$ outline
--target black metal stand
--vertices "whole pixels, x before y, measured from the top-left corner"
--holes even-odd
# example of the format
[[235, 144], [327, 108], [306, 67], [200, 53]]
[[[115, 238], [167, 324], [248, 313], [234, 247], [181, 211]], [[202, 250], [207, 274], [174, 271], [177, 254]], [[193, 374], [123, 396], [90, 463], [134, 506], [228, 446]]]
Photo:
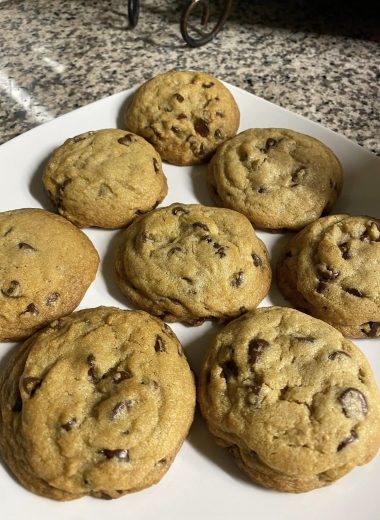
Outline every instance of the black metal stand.
[[[230, 13], [233, 0], [220, 0], [221, 4], [221, 12], [216, 23], [208, 30], [210, 14], [209, 0], [190, 0], [182, 13], [180, 21], [180, 28], [182, 36], [186, 43], [192, 47], [199, 47], [211, 41], [214, 37], [223, 27]], [[137, 25], [139, 16], [140, 0], [128, 0], [128, 15], [130, 27], [133, 28]], [[197, 31], [191, 26], [190, 19], [198, 8], [200, 8], [201, 20], [202, 29]], [[197, 33], [196, 37], [190, 35], [190, 29]]]

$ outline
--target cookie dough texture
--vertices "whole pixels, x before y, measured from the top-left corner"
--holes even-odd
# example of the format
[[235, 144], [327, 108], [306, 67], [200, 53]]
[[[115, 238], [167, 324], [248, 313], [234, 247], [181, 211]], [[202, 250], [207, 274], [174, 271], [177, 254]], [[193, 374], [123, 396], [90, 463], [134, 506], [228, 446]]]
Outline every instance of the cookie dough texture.
[[332, 151], [320, 141], [310, 136], [287, 129], [267, 128], [248, 129], [221, 145], [212, 159], [208, 172], [208, 181], [210, 193], [217, 204], [243, 213], [256, 227], [275, 229], [299, 229], [320, 217], [322, 213], [328, 212], [340, 193], [343, 182], [343, 173], [340, 163]]
[[167, 194], [167, 181], [162, 169], [161, 157], [146, 140], [139, 136], [123, 130], [115, 129], [105, 129], [84, 133], [69, 139], [54, 152], [48, 163], [43, 176], [43, 182], [48, 193], [61, 215], [80, 227], [95, 226], [105, 228], [117, 228], [127, 226], [137, 215], [149, 211], [158, 205]]
[[257, 309], [228, 324], [217, 336], [207, 355], [201, 370], [198, 395], [202, 413], [206, 420], [210, 431], [219, 444], [230, 449], [239, 464], [253, 480], [264, 486], [283, 491], [304, 492], [327, 485], [346, 474], [356, 466], [367, 463], [375, 456], [380, 443], [380, 394], [366, 358], [358, 348], [328, 324], [292, 309], [272, 307]]
[[277, 265], [277, 277], [278, 285], [283, 295], [297, 307], [329, 323], [341, 331], [346, 336], [357, 338], [380, 338], [380, 221], [366, 216], [333, 215], [318, 220], [294, 236], [285, 247]]
[[235, 135], [239, 126], [240, 116], [238, 107], [230, 91], [219, 81], [208, 73], [193, 71], [179, 71], [173, 70], [156, 76], [142, 85], [138, 90], [125, 110], [125, 126], [131, 131], [142, 136], [150, 142], [160, 154], [163, 160], [179, 165], [189, 165], [203, 163], [214, 153], [216, 148], [227, 139]]
[[34, 335], [15, 351], [0, 379], [0, 448], [2, 456], [20, 482], [34, 493], [60, 500], [68, 500], [90, 495], [102, 498], [116, 498], [130, 492], [136, 491], [158, 482], [168, 469], [187, 434], [193, 418], [195, 399], [195, 391], [193, 377], [176, 336], [163, 322], [141, 311], [124, 311], [114, 308], [101, 307], [81, 311], [54, 322], [44, 330]]
[[64, 218], [40, 209], [20, 209], [0, 213], [0, 340], [15, 340], [25, 338], [49, 322], [74, 310], [80, 302], [89, 286], [95, 277], [99, 261], [98, 253], [87, 236]]
[[195, 205], [188, 205], [177, 203], [165, 208], [160, 208], [136, 220], [123, 234], [116, 254], [115, 265], [119, 287], [137, 306], [169, 321], [180, 321], [195, 325], [202, 323], [205, 319], [228, 320], [256, 307], [268, 292], [271, 279], [271, 270], [265, 245], [256, 235], [250, 223], [243, 215], [231, 210]]

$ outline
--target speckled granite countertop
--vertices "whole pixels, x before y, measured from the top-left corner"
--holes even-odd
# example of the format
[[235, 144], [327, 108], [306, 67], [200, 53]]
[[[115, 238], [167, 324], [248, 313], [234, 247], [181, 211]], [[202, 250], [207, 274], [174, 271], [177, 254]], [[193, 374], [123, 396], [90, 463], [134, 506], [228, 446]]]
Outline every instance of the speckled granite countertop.
[[368, 149], [380, 155], [380, 58], [379, 39], [376, 29], [379, 25], [378, 8], [356, 2], [263, 1], [237, 0], [225, 27], [211, 43], [196, 49], [188, 48], [182, 40], [179, 29], [179, 18], [187, 0], [141, 0], [140, 24], [133, 30], [128, 29], [126, 0], [0, 0], [0, 144], [52, 118], [140, 83], [158, 73], [171, 68], [198, 68], [302, 115], [344, 135]]

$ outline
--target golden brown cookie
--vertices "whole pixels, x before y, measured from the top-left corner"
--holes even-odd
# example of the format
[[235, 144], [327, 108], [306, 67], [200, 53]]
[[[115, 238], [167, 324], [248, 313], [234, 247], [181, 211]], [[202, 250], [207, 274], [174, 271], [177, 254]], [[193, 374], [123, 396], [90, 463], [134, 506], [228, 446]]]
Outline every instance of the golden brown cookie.
[[115, 264], [119, 287], [137, 306], [169, 321], [180, 321], [195, 325], [202, 323], [205, 319], [228, 320], [256, 307], [268, 292], [271, 280], [271, 270], [265, 245], [257, 236], [247, 218], [233, 210], [196, 205], [188, 205], [177, 203], [165, 208], [157, 209], [138, 219], [124, 232], [116, 255]]
[[89, 286], [95, 277], [99, 261], [98, 255], [93, 245], [87, 236], [64, 218], [44, 210], [27, 208], [0, 213], [0, 341], [23, 339], [49, 322], [74, 310], [80, 302]]
[[342, 190], [343, 174], [340, 163], [332, 151], [320, 141], [310, 136], [289, 129], [271, 128], [252, 128], [241, 133], [220, 146], [209, 165], [208, 180], [211, 195], [217, 204], [244, 213], [255, 227], [274, 229], [299, 229], [320, 217], [322, 213], [328, 212]]
[[338, 329], [346, 336], [358, 338], [380, 338], [380, 221], [371, 217], [343, 215], [333, 215], [317, 220], [292, 238], [284, 249], [277, 266], [277, 279], [280, 290], [294, 305], [329, 323]]
[[127, 129], [142, 136], [152, 144], [160, 154], [162, 159], [174, 164], [183, 165], [199, 164], [206, 161], [221, 143], [235, 135], [239, 126], [240, 116], [238, 107], [230, 91], [219, 81], [214, 77], [204, 72], [190, 71], [179, 71], [173, 70], [156, 76], [142, 85], [135, 94], [131, 102], [126, 108], [124, 117]]
[[206, 420], [210, 431], [218, 443], [230, 449], [240, 465], [253, 480], [267, 487], [283, 491], [303, 492], [327, 485], [346, 474], [356, 466], [367, 463], [375, 456], [380, 444], [380, 394], [368, 362], [360, 350], [330, 325], [293, 309], [278, 307], [258, 308], [229, 323], [217, 336], [210, 348], [202, 367], [199, 382], [198, 395], [202, 413]]
[[169, 326], [141, 311], [124, 311], [114, 308], [101, 307], [80, 311], [54, 322], [17, 348], [0, 378], [0, 450], [3, 458], [20, 482], [31, 491], [44, 496], [60, 500], [67, 500], [89, 495], [105, 498], [117, 498], [127, 493], [139, 490], [158, 482], [168, 469], [188, 432], [193, 418], [195, 402], [195, 391], [193, 377], [179, 342]]
[[136, 216], [155, 208], [167, 194], [167, 181], [162, 169], [161, 158], [152, 146], [140, 136], [118, 129], [105, 129], [84, 133], [69, 139], [54, 152], [48, 163], [43, 176], [44, 185], [61, 215], [80, 227], [96, 226], [104, 228], [114, 228], [123, 227], [130, 223]]

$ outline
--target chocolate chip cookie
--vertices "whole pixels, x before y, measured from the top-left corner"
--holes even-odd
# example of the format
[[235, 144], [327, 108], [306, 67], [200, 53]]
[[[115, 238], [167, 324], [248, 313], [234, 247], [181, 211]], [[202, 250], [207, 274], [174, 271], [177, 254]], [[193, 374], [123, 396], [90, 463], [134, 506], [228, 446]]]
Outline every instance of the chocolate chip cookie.
[[89, 286], [95, 277], [99, 261], [98, 254], [91, 242], [85, 234], [64, 218], [40, 209], [20, 209], [0, 213], [0, 341], [23, 339], [49, 322], [74, 310], [80, 302]]
[[69, 139], [54, 152], [46, 167], [43, 177], [45, 188], [61, 215], [80, 227], [95, 226], [105, 228], [116, 228], [123, 227], [130, 223], [136, 216], [151, 210], [157, 206], [167, 194], [167, 181], [162, 169], [161, 158], [154, 148], [142, 137], [120, 129], [105, 129], [84, 133]]
[[81, 311], [54, 322], [27, 340], [14, 354], [0, 378], [0, 448], [2, 457], [20, 482], [31, 491], [44, 496], [60, 500], [68, 500], [90, 495], [102, 498], [117, 498], [127, 493], [139, 490], [158, 482], [168, 469], [188, 432], [193, 418], [195, 402], [195, 391], [193, 377], [179, 342], [169, 326], [141, 311], [124, 311], [114, 308], [101, 307]]
[[177, 203], [165, 208], [157, 209], [135, 221], [124, 233], [116, 255], [115, 264], [119, 287], [137, 306], [169, 321], [180, 321], [195, 325], [202, 323], [206, 319], [224, 321], [256, 307], [268, 292], [271, 279], [271, 271], [265, 244], [257, 237], [247, 218], [232, 210], [195, 205], [188, 205]]
[[346, 336], [357, 338], [380, 338], [380, 221], [367, 216], [333, 215], [318, 220], [293, 237], [286, 246], [277, 266], [277, 279], [280, 290], [296, 307], [304, 310], [334, 326]]
[[299, 229], [320, 217], [322, 213], [328, 212], [342, 190], [343, 174], [341, 166], [337, 158], [331, 150], [317, 139], [289, 129], [258, 128], [246, 130], [220, 146], [211, 161], [208, 172], [208, 182], [211, 195], [218, 205], [234, 209], [244, 214], [257, 227], [275, 229]]
[[214, 152], [217, 147], [227, 139], [235, 135], [239, 126], [240, 116], [238, 107], [230, 91], [218, 80], [205, 72], [173, 70], [159, 75], [145, 83], [139, 88], [125, 111], [125, 124], [127, 129], [142, 136], [150, 142], [160, 154], [163, 160], [179, 165], [190, 165], [205, 162]]
[[380, 444], [380, 394], [368, 362], [360, 350], [330, 325], [292, 309], [269, 306], [250, 312], [228, 324], [217, 336], [207, 355], [201, 370], [198, 395], [202, 413], [206, 420], [210, 431], [218, 443], [230, 449], [239, 464], [253, 480], [264, 486], [283, 491], [304, 492], [327, 485], [346, 474], [356, 466], [367, 463], [375, 456]]

